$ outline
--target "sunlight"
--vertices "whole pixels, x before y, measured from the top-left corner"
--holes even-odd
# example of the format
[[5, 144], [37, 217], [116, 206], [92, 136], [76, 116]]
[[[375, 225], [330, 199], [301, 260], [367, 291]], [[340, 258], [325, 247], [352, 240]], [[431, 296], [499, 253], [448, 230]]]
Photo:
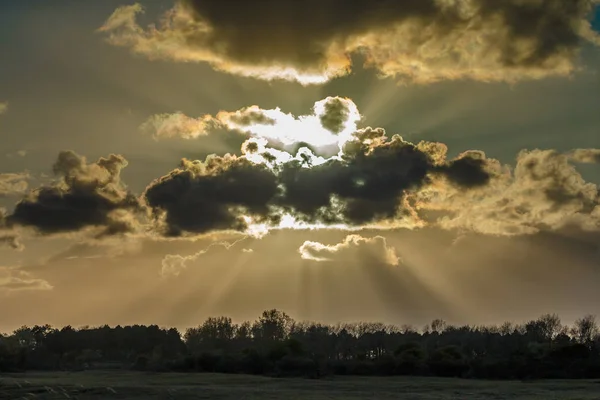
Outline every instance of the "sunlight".
[[242, 271], [248, 264], [251, 259], [251, 254], [244, 252], [240, 252], [234, 260], [233, 262], [228, 264], [228, 268], [223, 268], [223, 272], [207, 292], [206, 297], [202, 303], [196, 311], [196, 315], [203, 316], [208, 315], [216, 309], [218, 308], [218, 304], [226, 297], [227, 292], [231, 290], [234, 285], [239, 279]]
[[279, 108], [264, 110], [255, 105], [236, 112], [221, 111], [216, 115], [216, 119], [230, 129], [236, 130], [262, 138], [278, 141], [285, 145], [291, 145], [301, 143], [306, 143], [317, 148], [326, 146], [337, 145], [341, 148], [343, 144], [352, 139], [353, 133], [358, 129], [357, 124], [361, 120], [361, 115], [355, 104], [349, 99], [342, 99], [348, 111], [344, 121], [340, 121], [343, 125], [339, 132], [332, 132], [323, 126], [321, 119], [326, 113], [326, 104], [330, 98], [315, 102], [312, 115], [302, 115], [297, 117], [289, 113], [285, 113]]

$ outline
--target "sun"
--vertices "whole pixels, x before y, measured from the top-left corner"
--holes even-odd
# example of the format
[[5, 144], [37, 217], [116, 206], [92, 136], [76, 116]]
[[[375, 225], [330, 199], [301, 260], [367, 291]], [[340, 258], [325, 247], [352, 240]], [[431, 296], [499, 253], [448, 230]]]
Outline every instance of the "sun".
[[[255, 137], [277, 142], [287, 146], [304, 143], [316, 149], [336, 145], [340, 147], [352, 138], [353, 133], [358, 129], [358, 123], [361, 119], [361, 115], [355, 103], [351, 99], [335, 97], [329, 97], [315, 103], [311, 114], [296, 116], [290, 113], [283, 113], [280, 108], [270, 109], [261, 109], [255, 105], [236, 112], [219, 112], [216, 119], [229, 128], [249, 134]], [[323, 121], [333, 121], [334, 129]]]

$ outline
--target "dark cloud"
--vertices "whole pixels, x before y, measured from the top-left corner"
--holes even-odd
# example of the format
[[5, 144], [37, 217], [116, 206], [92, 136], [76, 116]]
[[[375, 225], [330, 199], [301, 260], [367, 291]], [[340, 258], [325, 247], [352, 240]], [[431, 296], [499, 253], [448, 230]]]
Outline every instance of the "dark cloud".
[[248, 223], [243, 219], [243, 215], [262, 216], [268, 215], [268, 204], [278, 192], [276, 175], [265, 166], [253, 164], [244, 158], [233, 156], [211, 156], [204, 162], [183, 160], [179, 168], [151, 183], [144, 193], [144, 197], [148, 206], [155, 210], [155, 214], [165, 213], [164, 220], [167, 226], [166, 235], [178, 235], [183, 232], [202, 233], [218, 230], [244, 230]]
[[485, 186], [490, 180], [490, 173], [486, 169], [487, 164], [484, 153], [472, 151], [463, 153], [456, 159], [451, 161], [442, 170], [449, 180], [458, 185], [463, 187], [470, 188], [480, 186]]
[[275, 125], [276, 121], [266, 115], [259, 109], [255, 107], [248, 107], [250, 108], [245, 108], [234, 113], [227, 113], [231, 122], [237, 125], [245, 126], [258, 124], [261, 125]]
[[[64, 233], [90, 228], [98, 236], [112, 236], [129, 231], [172, 237], [200, 235], [226, 231], [259, 235], [276, 228], [329, 226], [350, 229], [439, 226], [445, 229], [496, 235], [517, 235], [559, 230], [570, 224], [591, 231], [600, 231], [600, 204], [597, 186], [584, 180], [573, 163], [596, 161], [597, 149], [578, 149], [564, 154], [553, 150], [521, 151], [514, 167], [506, 166], [476, 150], [467, 151], [450, 160], [443, 143], [422, 141], [414, 144], [397, 135], [389, 136], [380, 128], [354, 129], [337, 108], [350, 109], [355, 122], [360, 115], [350, 99], [328, 98], [315, 104], [312, 115], [297, 118], [278, 109], [266, 111], [254, 106], [234, 112], [220, 112], [217, 120], [240, 118], [239, 122], [259, 132], [241, 145], [241, 155], [208, 156], [205, 161], [183, 159], [178, 168], [150, 183], [140, 198], [130, 193], [120, 179], [120, 172], [128, 163], [122, 156], [113, 155], [88, 164], [85, 158], [70, 151], [61, 152], [53, 169], [60, 179], [32, 191], [16, 205], [12, 214], [0, 214], [0, 237], [3, 243], [20, 248], [18, 227], [33, 227], [41, 234]], [[295, 155], [273, 147], [267, 138], [287, 138], [291, 144], [301, 137], [318, 144], [324, 135], [332, 135], [340, 152], [328, 158], [316, 154], [308, 148], [300, 148]], [[346, 126], [342, 134], [332, 134], [321, 126], [320, 117], [329, 113], [333, 126], [340, 121]], [[291, 125], [295, 134], [289, 137], [283, 136]]]
[[333, 97], [327, 99], [323, 106], [324, 108], [322, 114], [319, 116], [322, 126], [333, 133], [339, 133], [343, 131], [350, 116], [350, 109], [347, 102], [338, 97]]
[[350, 73], [352, 53], [360, 53], [381, 73], [419, 82], [429, 82], [438, 80], [470, 78], [487, 81], [510, 81], [568, 74], [574, 70], [578, 51], [584, 41], [600, 42], [589, 25], [595, 0], [398, 0], [358, 0], [350, 2], [343, 0], [268, 0], [239, 2], [235, 0], [179, 0], [158, 28], [141, 28], [136, 21], [136, 14], [143, 11], [139, 4], [118, 8], [100, 30], [108, 34], [110, 42], [116, 45], [131, 47], [134, 51], [151, 57], [186, 61], [207, 62], [219, 70], [266, 79], [281, 78], [310, 83], [320, 83], [333, 77]]
[[[152, 183], [144, 194], [147, 205], [155, 211], [155, 215], [164, 218], [168, 234], [177, 235], [185, 232], [204, 233], [216, 230], [246, 230], [249, 221], [277, 224], [282, 214], [292, 215], [296, 220], [311, 223], [360, 225], [394, 219], [408, 212], [402, 208], [402, 198], [411, 191], [417, 190], [430, 182], [431, 176], [445, 176], [451, 184], [459, 185], [465, 189], [487, 184], [488, 173], [484, 165], [465, 153], [461, 159], [448, 162], [440, 158], [441, 144], [423, 143], [416, 145], [403, 140], [400, 136], [387, 137], [383, 129], [366, 128], [355, 133], [354, 139], [346, 144], [340, 156], [319, 162], [310, 151], [301, 152], [295, 158], [278, 161], [279, 152], [261, 147], [257, 141], [250, 140], [243, 147], [246, 156], [209, 157], [205, 162], [184, 160], [178, 169]], [[249, 156], [263, 158], [264, 162], [248, 160]]]
[[[283, 166], [281, 174], [281, 181], [286, 190], [280, 203], [285, 207], [300, 214], [302, 218], [311, 221], [319, 219], [329, 222], [347, 222], [353, 225], [359, 225], [381, 219], [392, 218], [398, 213], [399, 200], [405, 191], [417, 188], [427, 182], [428, 173], [432, 171], [432, 161], [428, 154], [421, 151], [414, 145], [396, 135], [386, 142], [383, 129], [377, 133], [382, 135], [380, 144], [371, 146], [357, 139], [346, 145], [343, 159], [333, 159], [322, 165], [306, 168], [298, 161], [288, 163]], [[359, 135], [373, 134], [374, 130], [367, 128]], [[333, 199], [341, 200], [341, 205], [336, 211]]]
[[467, 188], [484, 185], [489, 177], [484, 164], [471, 161], [471, 157], [466, 155], [461, 159], [439, 164], [439, 144], [423, 142], [416, 145], [404, 140], [398, 135], [388, 138], [383, 129], [366, 128], [357, 132], [354, 140], [345, 144], [341, 159], [333, 159], [322, 165], [306, 168], [298, 161], [288, 163], [283, 166], [280, 179], [286, 191], [280, 204], [310, 221], [319, 220], [331, 223], [347, 223], [351, 225], [359, 225], [385, 219], [392, 219], [407, 211], [401, 209], [401, 198], [410, 191], [417, 190], [430, 183], [431, 174], [440, 174], [447, 177], [451, 183]]
[[6, 224], [11, 227], [20, 226], [31, 227], [43, 234], [49, 234], [75, 231], [89, 227], [99, 227], [104, 229], [106, 233], [121, 233], [133, 227], [125, 221], [130, 220], [129, 215], [141, 210], [138, 199], [127, 190], [120, 180], [120, 172], [128, 163], [122, 156], [113, 154], [106, 158], [100, 158], [97, 162], [87, 163], [86, 158], [69, 151], [62, 151], [52, 169], [59, 178], [55, 183], [43, 186], [34, 190], [16, 204], [13, 212], [6, 217]]

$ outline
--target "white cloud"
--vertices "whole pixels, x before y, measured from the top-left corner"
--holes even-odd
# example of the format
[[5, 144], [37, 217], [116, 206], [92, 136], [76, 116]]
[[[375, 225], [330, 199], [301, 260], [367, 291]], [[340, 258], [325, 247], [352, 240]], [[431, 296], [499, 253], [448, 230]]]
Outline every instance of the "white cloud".
[[333, 245], [326, 245], [319, 242], [309, 241], [305, 241], [302, 246], [298, 249], [302, 259], [320, 262], [335, 261], [350, 261], [360, 259], [366, 257], [377, 262], [394, 266], [398, 266], [401, 263], [394, 247], [388, 246], [386, 239], [381, 236], [376, 236], [372, 238], [365, 238], [359, 235], [349, 235], [340, 243]]

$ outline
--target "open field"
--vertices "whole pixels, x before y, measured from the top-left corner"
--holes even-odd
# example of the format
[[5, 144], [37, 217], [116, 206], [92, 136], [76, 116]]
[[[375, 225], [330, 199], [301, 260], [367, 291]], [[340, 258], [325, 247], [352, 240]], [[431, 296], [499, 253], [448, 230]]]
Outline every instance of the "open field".
[[336, 378], [324, 380], [280, 379], [238, 375], [194, 374], [158, 374], [110, 371], [63, 373], [57, 372], [2, 375], [0, 379], [0, 399], [187, 399], [351, 399], [383, 399], [440, 400], [460, 399], [477, 400], [498, 399], [531, 400], [585, 400], [600, 399], [600, 381], [493, 382], [462, 380], [418, 378]]

